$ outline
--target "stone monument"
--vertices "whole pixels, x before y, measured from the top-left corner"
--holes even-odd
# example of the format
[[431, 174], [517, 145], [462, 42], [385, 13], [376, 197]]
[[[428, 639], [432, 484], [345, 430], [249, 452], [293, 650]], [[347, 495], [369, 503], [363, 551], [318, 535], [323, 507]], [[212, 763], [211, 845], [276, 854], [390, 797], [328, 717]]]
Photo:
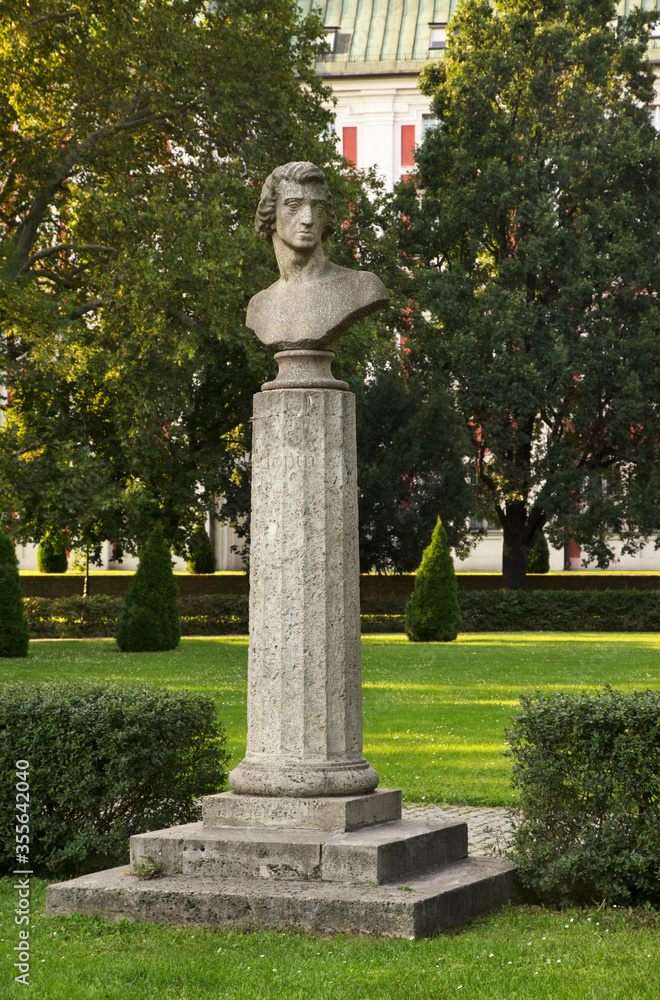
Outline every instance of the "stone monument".
[[467, 824], [401, 819], [401, 791], [377, 788], [379, 776], [362, 755], [362, 730], [357, 492], [354, 396], [332, 374], [333, 348], [354, 322], [389, 303], [388, 293], [377, 275], [335, 265], [324, 256], [323, 242], [338, 225], [323, 172], [309, 162], [294, 162], [275, 169], [264, 184], [256, 219], [257, 232], [274, 246], [281, 278], [249, 301], [246, 324], [274, 352], [280, 371], [254, 398], [253, 426], [247, 755], [229, 775], [231, 790], [204, 798], [202, 822], [133, 836], [130, 857], [136, 867], [145, 856], [163, 865], [163, 878], [150, 883], [120, 877], [131, 870], [115, 869], [48, 887], [49, 913], [98, 912], [111, 919], [123, 917], [188, 924], [369, 933], [408, 937], [428, 935], [484, 912], [515, 894], [514, 866], [500, 859], [467, 857]]

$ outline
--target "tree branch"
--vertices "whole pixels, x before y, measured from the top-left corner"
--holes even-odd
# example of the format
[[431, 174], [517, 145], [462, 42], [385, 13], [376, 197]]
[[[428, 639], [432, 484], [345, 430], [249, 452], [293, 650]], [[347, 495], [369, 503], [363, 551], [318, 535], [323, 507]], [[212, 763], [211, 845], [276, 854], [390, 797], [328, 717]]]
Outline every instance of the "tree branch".
[[71, 250], [84, 251], [105, 250], [112, 253], [116, 253], [116, 249], [100, 244], [83, 244], [79, 245], [73, 242], [68, 242], [44, 249], [33, 255], [22, 267], [15, 277], [16, 279], [38, 261], [46, 258], [62, 251]]
[[96, 309], [105, 304], [105, 300], [99, 299], [92, 299], [73, 310], [69, 315], [70, 318], [79, 318], [89, 312], [95, 311]]

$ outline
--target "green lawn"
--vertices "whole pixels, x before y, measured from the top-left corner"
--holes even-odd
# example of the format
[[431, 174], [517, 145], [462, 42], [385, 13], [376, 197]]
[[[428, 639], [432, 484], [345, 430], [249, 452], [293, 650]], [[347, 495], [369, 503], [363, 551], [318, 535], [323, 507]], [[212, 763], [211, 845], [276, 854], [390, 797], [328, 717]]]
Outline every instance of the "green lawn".
[[[482, 805], [504, 805], [511, 802], [504, 734], [521, 692], [598, 688], [607, 683], [625, 688], [660, 687], [660, 634], [584, 634], [576, 635], [527, 633], [518, 635], [467, 635], [450, 644], [416, 644], [399, 635], [362, 638], [365, 754], [380, 773], [382, 787], [401, 787], [407, 802], [448, 802]], [[0, 660], [0, 681], [18, 677], [40, 680], [54, 678], [108, 680], [159, 685], [213, 693], [218, 696], [218, 713], [226, 725], [234, 764], [241, 760], [245, 750], [246, 710], [247, 638], [184, 639], [179, 649], [169, 653], [121, 654], [110, 640], [32, 642], [28, 660]]]
[[[31, 996], [36, 1000], [444, 1000], [450, 996], [478, 1000], [656, 1000], [660, 992], [659, 916], [614, 909], [558, 911], [510, 906], [456, 933], [420, 942], [171, 928], [122, 922], [110, 925], [76, 915], [64, 918], [44, 918], [45, 883], [31, 880], [32, 925]], [[449, 645], [413, 644], [401, 636], [363, 638], [365, 753], [381, 774], [381, 785], [402, 786], [406, 800], [502, 804], [510, 800], [503, 733], [523, 691], [597, 688], [607, 683], [627, 689], [660, 686], [659, 635], [589, 634], [468, 635]], [[0, 660], [0, 680], [65, 678], [146, 683], [215, 693], [237, 763], [245, 748], [246, 639], [185, 639], [177, 652], [157, 654], [120, 654], [112, 641], [33, 642], [28, 660]], [[0, 880], [0, 943], [5, 947], [0, 997], [24, 997], [23, 986], [12, 982], [16, 928], [13, 923], [15, 891], [10, 880]]]
[[[44, 918], [44, 886], [33, 880], [33, 911], [30, 997], [34, 1000], [444, 1000], [448, 997], [475, 1000], [658, 1000], [658, 921], [644, 914], [629, 914], [615, 910], [562, 912], [518, 907], [506, 908], [458, 933], [416, 942], [343, 937], [323, 938], [300, 934], [257, 933], [164, 927], [124, 922], [108, 925], [97, 919], [80, 917]], [[10, 882], [0, 882], [1, 953], [6, 963], [0, 995], [4, 998], [25, 997], [25, 986], [9, 982], [15, 934], [12, 923], [14, 900]]]

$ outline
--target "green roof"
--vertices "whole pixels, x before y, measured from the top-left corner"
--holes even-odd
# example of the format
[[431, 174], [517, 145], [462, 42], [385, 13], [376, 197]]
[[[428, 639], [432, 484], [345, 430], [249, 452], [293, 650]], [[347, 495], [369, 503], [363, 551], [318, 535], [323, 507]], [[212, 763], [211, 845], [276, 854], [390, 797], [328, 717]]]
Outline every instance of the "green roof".
[[[442, 55], [443, 49], [430, 49], [431, 24], [446, 24], [457, 6], [458, 0], [299, 0], [299, 6], [305, 15], [313, 9], [321, 10], [325, 27], [338, 29], [334, 52], [317, 64], [317, 72], [323, 76], [363, 75], [401, 73], [418, 73], [425, 63]], [[641, 5], [646, 10], [660, 10], [660, 0], [621, 0], [616, 8], [622, 16]], [[660, 59], [660, 38], [650, 41], [649, 54], [654, 62]]]
[[446, 24], [458, 0], [299, 0], [299, 6], [305, 15], [313, 9], [321, 9], [325, 26], [339, 29], [334, 53], [317, 65], [321, 75], [333, 75], [394, 72], [418, 72], [429, 59], [437, 58], [442, 50], [430, 50], [430, 24]]

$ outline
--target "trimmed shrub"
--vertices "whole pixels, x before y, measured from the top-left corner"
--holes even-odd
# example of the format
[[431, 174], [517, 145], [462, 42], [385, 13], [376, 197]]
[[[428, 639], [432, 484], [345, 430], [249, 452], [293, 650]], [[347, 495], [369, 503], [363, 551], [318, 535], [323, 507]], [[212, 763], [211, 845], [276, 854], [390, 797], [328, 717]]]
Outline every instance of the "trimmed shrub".
[[247, 595], [235, 595], [214, 594], [206, 595], [179, 597], [182, 635], [247, 635], [249, 630], [249, 604]]
[[104, 595], [91, 595], [86, 598], [76, 595], [67, 597], [55, 598], [34, 597], [25, 599], [25, 607], [30, 629], [30, 635], [34, 638], [79, 638], [114, 637], [116, 633], [117, 621], [123, 602], [121, 598]]
[[0, 529], [0, 657], [24, 657], [28, 655], [29, 633], [29, 625], [26, 617], [18, 568], [18, 562], [12, 540], [6, 531]]
[[224, 789], [227, 761], [224, 726], [216, 720], [213, 700], [207, 696], [131, 686], [48, 683], [10, 683], [0, 687], [0, 769], [6, 779], [0, 784], [0, 855], [3, 875], [16, 868], [16, 790], [11, 779], [19, 760], [27, 761], [30, 790], [30, 868], [42, 877], [64, 878], [128, 862], [128, 838], [132, 834], [197, 820], [202, 816], [198, 798]]
[[594, 696], [582, 693], [521, 697], [522, 711], [507, 733], [513, 763], [513, 781], [521, 800], [509, 856], [518, 864], [518, 878], [543, 901], [562, 904], [599, 902], [606, 898], [609, 903], [632, 905], [660, 902], [660, 693], [649, 691], [626, 694], [608, 687]]
[[414, 590], [405, 607], [405, 632], [412, 641], [452, 641], [456, 639], [461, 622], [461, 615], [457, 594], [457, 582], [445, 532], [439, 517], [431, 541], [423, 555], [422, 561], [416, 575]]
[[67, 573], [68, 563], [66, 547], [67, 539], [62, 531], [48, 531], [40, 541], [37, 552], [37, 566], [40, 573]]
[[459, 596], [463, 617], [462, 632], [492, 631], [496, 632], [511, 631], [660, 631], [660, 593], [653, 591], [618, 590], [594, 592], [552, 591], [500, 591], [462, 592]]
[[529, 554], [527, 566], [527, 572], [535, 574], [544, 574], [549, 572], [550, 566], [550, 556], [548, 542], [542, 530]]
[[178, 588], [172, 569], [172, 559], [160, 524], [154, 528], [142, 553], [138, 568], [127, 591], [117, 623], [116, 637], [121, 651], [159, 651], [173, 649], [178, 646], [181, 633], [179, 613], [177, 604]]
[[189, 539], [188, 556], [186, 568], [190, 574], [210, 574], [216, 571], [216, 559], [210, 538], [204, 526], [200, 524], [193, 531]]

